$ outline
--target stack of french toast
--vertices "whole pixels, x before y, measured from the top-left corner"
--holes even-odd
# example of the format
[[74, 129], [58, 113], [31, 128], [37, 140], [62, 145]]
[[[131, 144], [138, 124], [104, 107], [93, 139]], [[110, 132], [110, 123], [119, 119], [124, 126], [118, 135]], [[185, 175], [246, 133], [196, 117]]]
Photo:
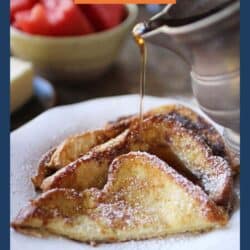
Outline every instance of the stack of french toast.
[[32, 179], [35, 188], [43, 192], [23, 209], [19, 213], [12, 223], [12, 227], [19, 232], [34, 235], [42, 235], [54, 234], [89, 243], [110, 242], [145, 239], [156, 237], [163, 237], [170, 234], [189, 232], [201, 232], [225, 226], [229, 219], [230, 211], [233, 205], [233, 178], [239, 171], [239, 167], [232, 154], [227, 148], [221, 136], [209, 122], [192, 110], [182, 105], [166, 105], [151, 110], [145, 113], [142, 121], [135, 115], [120, 118], [114, 122], [110, 122], [100, 129], [85, 132], [68, 138], [45, 154], [39, 163], [37, 173]]

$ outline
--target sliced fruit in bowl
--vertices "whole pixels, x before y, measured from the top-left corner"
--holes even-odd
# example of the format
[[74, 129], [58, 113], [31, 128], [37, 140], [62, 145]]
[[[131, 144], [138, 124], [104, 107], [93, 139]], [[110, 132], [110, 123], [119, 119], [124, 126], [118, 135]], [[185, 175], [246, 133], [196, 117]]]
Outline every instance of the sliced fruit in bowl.
[[97, 31], [100, 31], [112, 28], [116, 26], [124, 19], [126, 14], [125, 11], [124, 6], [120, 4], [114, 5], [93, 5], [87, 4], [89, 5], [80, 5], [81, 10], [83, 11], [94, 26]]
[[61, 80], [72, 83], [84, 80], [95, 79], [107, 70], [115, 60], [124, 42], [126, 37], [131, 30], [136, 20], [138, 9], [136, 5], [129, 4], [123, 5], [75, 5], [72, 0], [41, 0], [29, 5], [19, 6], [19, 11], [12, 6], [11, 45], [11, 51], [14, 56], [30, 61], [33, 65], [37, 73], [52, 81], [56, 81]]
[[95, 30], [93, 26], [87, 18], [85, 14], [70, 0], [57, 1], [53, 0], [48, 1], [44, 0], [40, 2], [33, 5], [30, 9], [26, 10], [19, 11], [14, 14], [13, 26], [25, 32], [32, 34], [52, 36], [64, 36], [83, 35], [95, 32]]

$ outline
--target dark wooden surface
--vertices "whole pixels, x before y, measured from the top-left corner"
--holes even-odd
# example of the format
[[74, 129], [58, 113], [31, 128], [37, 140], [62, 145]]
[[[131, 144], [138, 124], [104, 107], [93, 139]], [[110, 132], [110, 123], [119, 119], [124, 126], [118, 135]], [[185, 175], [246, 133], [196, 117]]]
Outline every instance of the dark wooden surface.
[[[135, 93], [139, 93], [139, 83], [140, 55], [138, 49], [135, 44], [131, 35], [126, 42], [123, 49], [111, 68], [101, 77], [95, 81], [87, 82], [83, 82], [77, 85], [60, 82], [53, 84], [55, 88], [57, 98], [54, 106], [74, 103], [93, 98], [117, 95], [121, 95]], [[178, 57], [164, 49], [148, 44], [148, 58], [146, 92], [147, 95], [162, 96], [185, 95], [190, 95], [191, 89], [188, 68]], [[11, 129], [14, 130], [33, 118], [45, 110], [43, 106], [35, 96], [30, 101], [17, 111], [11, 115]], [[145, 9], [144, 7], [140, 7], [138, 21], [147, 19], [150, 15]]]

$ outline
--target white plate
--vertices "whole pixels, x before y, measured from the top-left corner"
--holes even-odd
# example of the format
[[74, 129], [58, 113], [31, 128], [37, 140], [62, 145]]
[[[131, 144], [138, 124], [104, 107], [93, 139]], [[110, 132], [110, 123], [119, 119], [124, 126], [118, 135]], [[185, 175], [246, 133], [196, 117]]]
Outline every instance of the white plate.
[[[37, 167], [37, 163], [42, 154], [70, 134], [96, 128], [111, 120], [123, 115], [133, 114], [138, 111], [139, 100], [138, 96], [133, 95], [107, 98], [103, 98], [66, 106], [54, 108], [42, 114], [24, 126], [11, 133], [11, 219], [13, 219], [20, 209], [27, 204], [28, 200], [36, 196], [30, 179], [36, 171]], [[164, 239], [157, 239], [142, 241], [133, 241], [124, 243], [106, 244], [99, 245], [97, 249], [106, 249], [123, 250], [127, 249], [144, 250], [159, 250], [164, 249], [173, 250], [215, 250], [219, 249], [228, 250], [236, 250], [240, 249], [239, 244], [240, 223], [239, 220], [240, 214], [239, 209], [233, 215], [226, 228], [198, 235], [188, 235], [170, 236]], [[93, 249], [93, 247], [83, 243], [76, 242], [59, 237], [42, 238], [36, 238], [20, 234], [11, 229], [11, 249], [14, 250], [81, 250]], [[163, 104], [177, 102], [176, 100], [165, 98], [145, 97], [145, 110]], [[193, 101], [183, 102], [198, 110]], [[222, 131], [221, 127], [217, 126], [217, 128]]]

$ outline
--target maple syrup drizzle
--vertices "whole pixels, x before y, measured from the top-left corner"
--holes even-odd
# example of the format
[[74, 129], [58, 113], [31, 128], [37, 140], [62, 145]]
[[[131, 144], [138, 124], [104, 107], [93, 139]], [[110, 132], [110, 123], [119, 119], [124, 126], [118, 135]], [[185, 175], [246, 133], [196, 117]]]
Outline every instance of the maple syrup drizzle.
[[141, 23], [137, 25], [134, 27], [133, 32], [134, 39], [139, 48], [141, 56], [141, 60], [140, 77], [140, 95], [139, 114], [139, 119], [140, 131], [141, 131], [143, 119], [143, 104], [145, 92], [146, 82], [146, 74], [147, 54], [147, 48], [145, 42], [145, 41], [141, 35], [142, 35], [143, 31], [145, 26]]

